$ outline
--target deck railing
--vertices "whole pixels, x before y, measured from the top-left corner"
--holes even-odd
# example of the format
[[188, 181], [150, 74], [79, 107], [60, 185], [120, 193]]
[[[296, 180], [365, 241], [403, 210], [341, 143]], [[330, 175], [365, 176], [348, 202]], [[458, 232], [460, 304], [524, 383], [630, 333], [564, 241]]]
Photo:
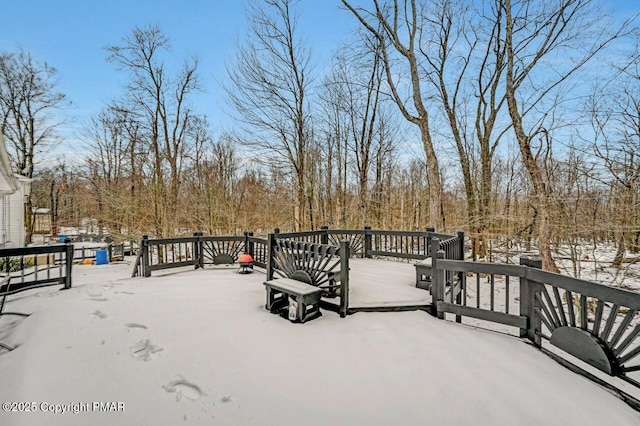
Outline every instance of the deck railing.
[[640, 294], [541, 270], [539, 261], [522, 257], [520, 265], [506, 264], [493, 264], [443, 259], [444, 252], [439, 251], [433, 261], [435, 281], [434, 303], [438, 318], [445, 318], [445, 314], [455, 314], [457, 320], [464, 316], [518, 328], [521, 337], [525, 337], [541, 349], [546, 342], [609, 375], [617, 377], [640, 389]]
[[75, 247], [73, 254], [73, 262], [81, 263], [87, 260], [96, 260], [96, 251], [107, 250], [108, 261], [112, 261], [116, 259], [123, 259], [125, 252], [125, 243], [116, 244], [110, 243], [102, 246], [86, 247], [88, 246]]
[[246, 252], [252, 256], [253, 258], [254, 265], [261, 267], [266, 269], [268, 260], [268, 239], [264, 238], [256, 237], [251, 233], [249, 233], [247, 240]]
[[[150, 276], [153, 271], [189, 266], [201, 268], [208, 264], [233, 263], [241, 253], [248, 253], [253, 256], [255, 265], [266, 268], [268, 259], [268, 244], [267, 239], [253, 236], [253, 232], [245, 232], [243, 236], [205, 236], [201, 233], [196, 233], [192, 236], [166, 239], [150, 239], [145, 235], [140, 243], [140, 248], [132, 276]], [[349, 256], [368, 257], [378, 256], [405, 259], [424, 259], [431, 255], [431, 242], [434, 238], [441, 239], [439, 248], [445, 250], [446, 258], [460, 259], [464, 249], [464, 235], [461, 231], [456, 235], [436, 234], [432, 227], [422, 231], [402, 231], [372, 230], [369, 226], [363, 229], [335, 230], [323, 226], [320, 230], [282, 233], [276, 228], [273, 233], [278, 239], [299, 241], [311, 244], [319, 244], [339, 246], [341, 241], [349, 241]]]
[[0, 274], [4, 277], [9, 277], [9, 281], [0, 287], [0, 297], [16, 293], [23, 290], [53, 285], [62, 285], [66, 288], [71, 288], [71, 276], [74, 248], [72, 244], [50, 245], [19, 248], [0, 249]]
[[132, 277], [148, 277], [155, 271], [191, 266], [196, 269], [203, 268], [207, 265], [233, 264], [241, 253], [250, 253], [254, 258], [254, 264], [266, 268], [267, 258], [267, 240], [253, 236], [252, 232], [247, 232], [242, 236], [205, 236], [201, 233], [194, 233], [194, 236], [162, 239], [151, 239], [144, 235], [140, 243], [140, 249], [134, 265]]
[[[72, 266], [74, 249], [72, 244], [66, 244], [4, 249], [0, 249], [0, 316], [9, 315], [28, 316], [28, 314], [5, 311], [8, 296], [24, 291], [49, 286], [62, 285], [64, 290], [72, 287]], [[0, 341], [0, 347], [10, 351], [14, 348]]]
[[433, 228], [428, 228], [424, 231], [373, 230], [369, 226], [362, 229], [338, 230], [329, 229], [326, 225], [317, 230], [311, 231], [280, 233], [277, 228], [274, 232], [278, 238], [291, 239], [310, 243], [339, 245], [340, 241], [350, 241], [350, 256], [367, 257], [392, 257], [402, 259], [410, 259], [421, 260], [431, 256], [432, 239], [437, 238], [441, 243], [440, 249], [445, 250], [445, 257], [452, 259], [463, 259], [464, 243], [464, 233], [460, 231], [455, 235], [436, 233]]

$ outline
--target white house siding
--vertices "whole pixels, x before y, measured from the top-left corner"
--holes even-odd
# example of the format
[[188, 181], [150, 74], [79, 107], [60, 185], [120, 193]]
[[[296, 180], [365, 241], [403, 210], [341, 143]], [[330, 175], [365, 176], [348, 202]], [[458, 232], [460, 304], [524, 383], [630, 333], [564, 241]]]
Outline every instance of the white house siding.
[[18, 181], [18, 189], [13, 193], [8, 195], [0, 196], [0, 246], [8, 248], [13, 247], [22, 247], [25, 243], [25, 234], [24, 213], [25, 199], [28, 193], [29, 187], [29, 180], [21, 176], [16, 176]]
[[0, 135], [0, 247], [20, 247], [24, 245], [25, 241], [24, 208], [25, 202], [30, 190], [30, 180], [20, 175], [14, 175], [12, 171], [9, 157], [1, 133]]

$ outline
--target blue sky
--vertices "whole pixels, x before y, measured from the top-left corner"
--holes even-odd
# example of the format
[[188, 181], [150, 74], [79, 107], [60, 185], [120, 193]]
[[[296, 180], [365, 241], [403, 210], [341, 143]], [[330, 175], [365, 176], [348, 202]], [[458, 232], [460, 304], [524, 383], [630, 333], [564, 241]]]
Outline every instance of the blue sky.
[[[117, 72], [114, 65], [107, 62], [104, 47], [120, 44], [122, 38], [130, 34], [135, 26], [158, 25], [171, 40], [172, 54], [180, 63], [188, 54], [196, 54], [200, 59], [199, 69], [206, 92], [198, 96], [197, 105], [199, 112], [207, 114], [214, 127], [218, 129], [230, 121], [221, 108], [224, 100], [218, 83], [225, 78], [225, 62], [232, 57], [236, 35], [242, 35], [245, 21], [245, 0], [188, 0], [183, 2], [158, 0], [63, 1], [23, 0], [4, 3], [1, 8], [2, 22], [0, 26], [0, 52], [14, 52], [22, 49], [40, 61], [45, 61], [58, 69], [59, 87], [72, 103], [65, 132], [68, 136], [93, 114], [97, 112], [120, 92], [125, 77]], [[338, 9], [339, 0], [302, 0], [301, 5], [302, 14], [300, 26], [319, 63], [329, 58], [333, 49], [348, 34], [344, 27], [352, 21], [347, 13]]]
[[[245, 21], [245, 0], [188, 0], [183, 2], [159, 0], [129, 0], [91, 1], [65, 0], [57, 2], [40, 0], [5, 1], [1, 8], [0, 39], [0, 51], [14, 52], [22, 49], [40, 61], [45, 61], [58, 69], [59, 87], [72, 103], [62, 132], [65, 137], [72, 140], [78, 136], [78, 130], [91, 115], [95, 114], [120, 93], [125, 77], [117, 72], [113, 64], [107, 63], [104, 47], [119, 44], [124, 36], [129, 35], [134, 27], [158, 24], [172, 42], [172, 53], [179, 62], [189, 54], [197, 54], [201, 60], [199, 68], [205, 92], [195, 100], [198, 111], [207, 115], [217, 131], [231, 124], [223, 109], [224, 100], [218, 82], [225, 80], [225, 62], [232, 57], [236, 35], [242, 35]], [[346, 12], [338, 8], [341, 0], [300, 0], [301, 14], [300, 29], [313, 52], [317, 71], [327, 64], [333, 50], [349, 37], [349, 28], [354, 25], [354, 19]], [[619, 16], [627, 16], [640, 9], [639, 0], [605, 0], [606, 5], [614, 9]]]

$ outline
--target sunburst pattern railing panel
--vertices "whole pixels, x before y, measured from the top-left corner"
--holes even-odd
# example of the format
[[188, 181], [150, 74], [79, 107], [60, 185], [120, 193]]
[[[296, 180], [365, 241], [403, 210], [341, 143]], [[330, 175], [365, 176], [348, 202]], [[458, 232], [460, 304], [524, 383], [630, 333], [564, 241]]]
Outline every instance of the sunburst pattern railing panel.
[[548, 279], [551, 274], [541, 271], [537, 275], [548, 278], [542, 280], [535, 294], [535, 312], [539, 320], [540, 327], [537, 333], [546, 340], [597, 368], [638, 385], [640, 377], [631, 377], [627, 374], [640, 371], [640, 305], [638, 295], [618, 289], [605, 287], [586, 281], [564, 278], [563, 283], [557, 284]]
[[350, 256], [365, 256], [365, 236], [364, 231], [343, 232], [339, 232], [331, 231], [328, 235], [328, 243], [335, 246], [339, 246], [341, 241], [349, 241], [350, 251]]
[[274, 254], [273, 258], [275, 263], [274, 273], [282, 277], [291, 278], [298, 272], [302, 271], [306, 273], [312, 285], [319, 286], [324, 286], [329, 284], [330, 280], [330, 274], [338, 270], [340, 264], [339, 249], [341, 248], [330, 245], [316, 244], [284, 239], [275, 239]]
[[[231, 263], [235, 262], [240, 254], [245, 250], [244, 245], [244, 241], [241, 236], [236, 239], [210, 238], [205, 238], [203, 242], [203, 253], [204, 263], [212, 264], [220, 263], [220, 259], [229, 259]], [[221, 263], [227, 263], [229, 262], [223, 261]]]

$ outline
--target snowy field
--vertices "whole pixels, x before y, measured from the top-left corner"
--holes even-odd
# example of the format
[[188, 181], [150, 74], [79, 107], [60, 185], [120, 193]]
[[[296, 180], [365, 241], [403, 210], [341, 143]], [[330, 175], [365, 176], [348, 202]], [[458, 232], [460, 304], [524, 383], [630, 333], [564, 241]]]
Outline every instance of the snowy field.
[[[424, 312], [359, 313], [343, 319], [331, 311], [306, 324], [293, 324], [265, 310], [264, 273], [238, 275], [235, 268], [177, 272], [145, 278], [130, 279], [131, 263], [73, 267], [73, 289], [48, 288], [12, 295], [7, 310], [31, 313], [28, 318], [0, 317], [0, 340], [18, 349], [0, 353], [0, 402], [25, 403], [36, 412], [0, 412], [0, 425], [239, 425], [467, 425], [538, 425], [543, 424], [640, 425], [640, 414], [603, 389], [566, 369], [516, 338], [435, 319]], [[383, 263], [378, 275], [387, 276], [386, 268]]]

